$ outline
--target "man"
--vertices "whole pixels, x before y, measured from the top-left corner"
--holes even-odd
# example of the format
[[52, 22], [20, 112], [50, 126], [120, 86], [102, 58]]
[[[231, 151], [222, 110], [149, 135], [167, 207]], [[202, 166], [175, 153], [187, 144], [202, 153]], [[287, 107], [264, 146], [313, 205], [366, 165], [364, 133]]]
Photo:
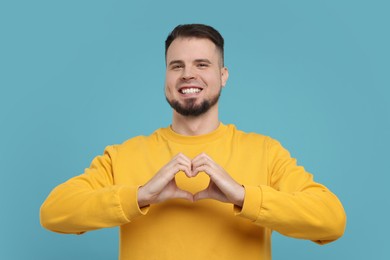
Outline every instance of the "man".
[[171, 127], [156, 130], [152, 135], [135, 137], [122, 144], [107, 147], [104, 154], [95, 158], [90, 167], [81, 175], [73, 178], [55, 188], [41, 207], [41, 222], [44, 227], [56, 232], [80, 234], [87, 231], [107, 227], [120, 226], [120, 259], [271, 259], [270, 237], [273, 230], [291, 237], [311, 240], [322, 245], [335, 240], [343, 234], [346, 220], [345, 213], [337, 197], [324, 186], [313, 181], [311, 174], [305, 172], [278, 142], [266, 136], [239, 131], [232, 125], [223, 125], [218, 118], [218, 101], [221, 91], [228, 79], [228, 70], [224, 66], [223, 45], [225, 40], [213, 27], [197, 24], [177, 26], [166, 39], [166, 76], [165, 89], [166, 99], [173, 109], [173, 118]]

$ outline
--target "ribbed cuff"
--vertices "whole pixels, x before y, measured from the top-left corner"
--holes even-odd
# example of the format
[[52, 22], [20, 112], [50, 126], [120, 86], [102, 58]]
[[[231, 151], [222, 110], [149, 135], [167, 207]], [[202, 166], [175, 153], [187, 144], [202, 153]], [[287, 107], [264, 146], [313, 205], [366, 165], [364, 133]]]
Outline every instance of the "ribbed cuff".
[[144, 207], [140, 208], [138, 204], [138, 200], [137, 196], [139, 187], [125, 186], [123, 186], [119, 191], [120, 203], [126, 218], [130, 221], [134, 218], [139, 216], [146, 215], [149, 209], [149, 206]]
[[257, 221], [261, 209], [263, 196], [262, 194], [262, 190], [260, 186], [248, 186], [244, 185], [245, 190], [245, 194], [243, 206], [241, 209], [235, 205], [234, 209], [235, 215], [249, 219], [253, 221]]

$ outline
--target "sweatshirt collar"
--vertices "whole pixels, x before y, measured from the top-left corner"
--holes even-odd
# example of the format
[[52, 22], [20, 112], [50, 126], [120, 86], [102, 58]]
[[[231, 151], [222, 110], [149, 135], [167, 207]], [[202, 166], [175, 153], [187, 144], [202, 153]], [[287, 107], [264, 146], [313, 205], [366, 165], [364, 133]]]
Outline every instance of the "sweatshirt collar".
[[213, 131], [207, 134], [194, 136], [190, 136], [182, 135], [177, 133], [172, 130], [171, 126], [170, 126], [166, 128], [159, 129], [161, 130], [161, 134], [167, 139], [174, 142], [184, 144], [196, 144], [209, 143], [218, 139], [224, 135], [227, 132], [228, 128], [227, 126], [221, 123], [220, 123], [218, 127]]

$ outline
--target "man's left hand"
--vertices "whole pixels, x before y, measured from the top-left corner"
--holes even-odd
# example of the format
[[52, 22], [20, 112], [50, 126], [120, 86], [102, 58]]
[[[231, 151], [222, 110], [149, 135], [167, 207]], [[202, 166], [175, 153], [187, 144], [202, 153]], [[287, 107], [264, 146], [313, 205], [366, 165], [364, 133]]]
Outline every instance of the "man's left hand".
[[232, 203], [242, 208], [245, 194], [245, 190], [243, 186], [238, 183], [219, 165], [215, 162], [206, 154], [202, 153], [195, 157], [192, 161], [192, 174], [194, 178], [199, 172], [205, 172], [210, 178], [210, 182], [207, 188], [199, 192], [194, 195], [194, 199], [195, 201], [203, 199], [214, 199], [219, 201], [224, 202]]

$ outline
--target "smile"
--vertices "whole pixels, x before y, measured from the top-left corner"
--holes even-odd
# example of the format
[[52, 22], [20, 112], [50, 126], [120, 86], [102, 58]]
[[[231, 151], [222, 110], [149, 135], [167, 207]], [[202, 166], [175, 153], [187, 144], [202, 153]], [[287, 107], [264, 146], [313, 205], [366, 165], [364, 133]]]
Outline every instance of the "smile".
[[196, 88], [190, 87], [192, 88], [182, 88], [178, 91], [182, 94], [192, 94], [201, 92], [203, 90], [200, 88]]

